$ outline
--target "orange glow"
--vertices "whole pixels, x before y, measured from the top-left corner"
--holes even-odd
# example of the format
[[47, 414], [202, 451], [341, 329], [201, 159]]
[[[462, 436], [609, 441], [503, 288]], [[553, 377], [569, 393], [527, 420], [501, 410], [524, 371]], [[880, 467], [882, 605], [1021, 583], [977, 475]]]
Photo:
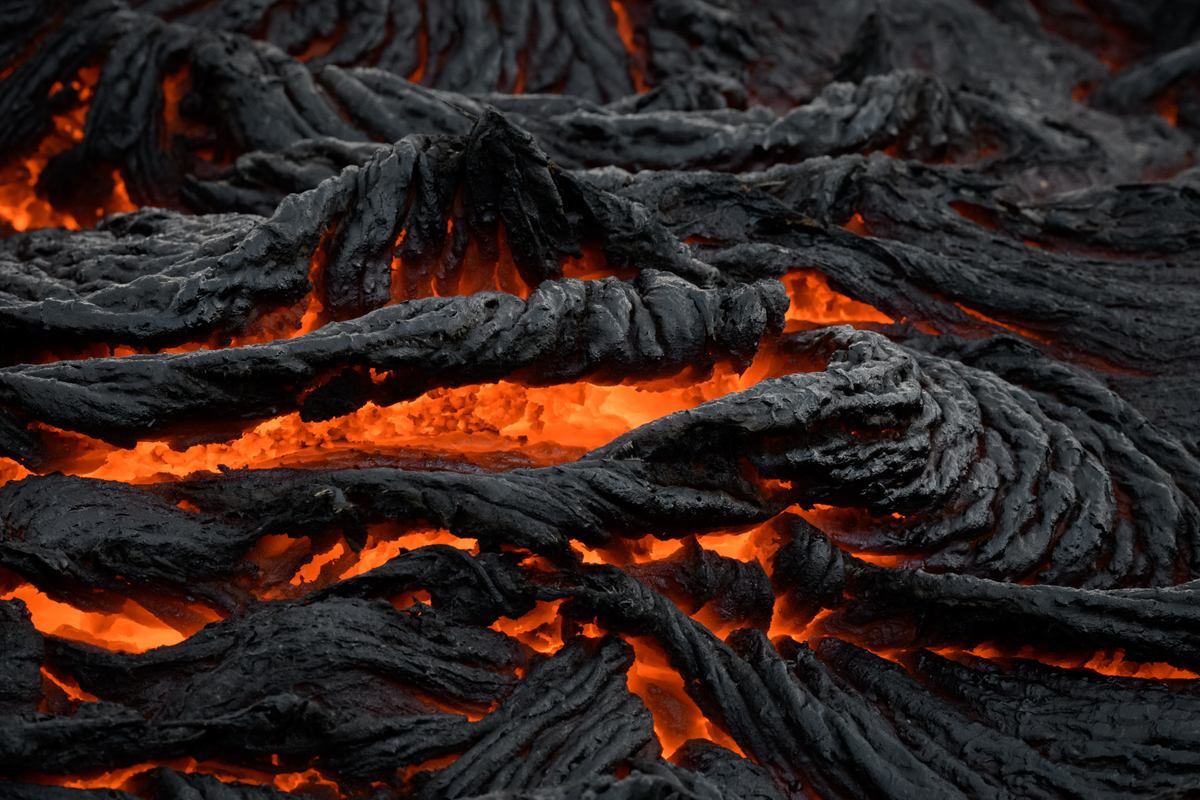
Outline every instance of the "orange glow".
[[[261, 538], [247, 558], [267, 577], [254, 591], [259, 600], [272, 600], [297, 598], [340, 581], [358, 576], [383, 565], [403, 552], [434, 544], [446, 545], [478, 554], [477, 542], [458, 537], [442, 529], [408, 530], [393, 522], [369, 524], [365, 545], [355, 553], [343, 539], [335, 542], [326, 550], [313, 554], [311, 540], [307, 537], [291, 538], [285, 535], [272, 535]], [[413, 595], [398, 603], [396, 607], [408, 607], [416, 598], [428, 603], [428, 596], [418, 597]], [[296, 566], [281, 575], [278, 571], [301, 562]]]
[[1156, 112], [1173, 127], [1178, 127], [1178, 115], [1179, 107], [1173, 91], [1168, 91], [1159, 97], [1155, 104]]
[[563, 629], [558, 618], [558, 607], [563, 605], [562, 599], [552, 601], [539, 601], [530, 612], [519, 619], [500, 618], [492, 623], [492, 630], [508, 634], [530, 648], [548, 655], [561, 649], [563, 645]]
[[[620, 566], [645, 563], [670, 558], [684, 547], [683, 539], [662, 539], [649, 535], [634, 539], [615, 539], [603, 547], [591, 547], [575, 541], [574, 546], [584, 564], [609, 564]], [[765, 568], [780, 541], [772, 521], [740, 531], [718, 532], [700, 534], [695, 537], [703, 549], [725, 557], [747, 562], [758, 560]]]
[[813, 644], [820, 638], [828, 634], [823, 623], [834, 613], [831, 609], [821, 609], [809, 619], [801, 621], [780, 612], [778, 601], [777, 607], [768, 631], [768, 637], [773, 641], [786, 637], [802, 642]]
[[[400, 252], [407, 230], [401, 231], [396, 240], [391, 265], [390, 303], [429, 297], [464, 296], [484, 291], [501, 291], [527, 299], [533, 290], [525, 281], [513, 259], [503, 224], [497, 227], [496, 258], [485, 258], [475, 237], [469, 239], [462, 254], [462, 260], [453, 270], [446, 272], [440, 269], [433, 269], [427, 272], [405, 264]], [[439, 264], [449, 263], [453, 246], [454, 222], [453, 217], [447, 221], [447, 233]]]
[[29, 470], [11, 460], [0, 458], [0, 486], [11, 481], [19, 480], [32, 474]]
[[1020, 327], [1006, 323], [1000, 321], [985, 315], [980, 312], [965, 306], [959, 303], [954, 304], [962, 312], [971, 317], [984, 322], [992, 326], [1001, 328], [1017, 334], [1025, 338], [1045, 344], [1052, 344], [1051, 340], [1041, 335]]
[[[414, 70], [407, 76], [407, 80], [412, 83], [417, 84], [421, 83], [425, 73], [429, 55], [429, 38], [424, 22], [418, 27], [417, 36], [418, 62]], [[424, 0], [422, 0], [422, 13], [424, 10]], [[423, 20], [425, 16], [424, 13], [421, 14]]]
[[1082, 666], [1087, 669], [1106, 675], [1132, 677], [1146, 679], [1198, 679], [1200, 675], [1193, 671], [1176, 668], [1164, 662], [1142, 662], [1126, 661], [1123, 648], [1107, 652], [1099, 651]]
[[634, 27], [625, 4], [626, 0], [609, 0], [616, 22], [617, 32], [629, 56], [629, 65], [630, 77], [638, 94], [647, 92], [650, 88], [645, 78], [643, 63], [645, 59], [644, 53], [636, 41]]
[[870, 235], [865, 222], [861, 214], [856, 212], [852, 216], [842, 227], [846, 230], [859, 236], [868, 236]]
[[247, 783], [274, 787], [279, 790], [291, 792], [299, 790], [313, 792], [313, 796], [343, 797], [340, 786], [313, 768], [298, 772], [273, 773], [255, 769], [210, 761], [198, 761], [192, 757], [144, 763], [102, 772], [79, 776], [35, 776], [27, 779], [40, 784], [82, 789], [132, 789], [131, 783], [134, 778], [157, 767], [168, 767], [183, 773], [208, 775], [227, 783]]
[[492, 629], [506, 634], [520, 641], [535, 651], [545, 654], [556, 653], [563, 645], [561, 624], [558, 613], [562, 600], [539, 601], [530, 612], [516, 620], [505, 618], [499, 619], [491, 625]]
[[334, 229], [331, 227], [324, 232], [310, 259], [309, 274], [310, 287], [305, 310], [301, 318], [300, 326], [293, 332], [292, 336], [298, 336], [315, 331], [325, 323], [325, 308], [321, 298], [324, 293], [324, 274], [327, 261], [327, 245]]
[[339, 575], [339, 581], [366, 573], [383, 565], [400, 554], [405, 548], [401, 541], [396, 540], [390, 541], [383, 540], [369, 544], [360, 551], [357, 561]]
[[853, 554], [856, 558], [878, 566], [890, 568], [900, 568], [906, 565], [906, 557], [896, 554], [855, 551]]
[[346, 554], [346, 546], [341, 542], [337, 542], [328, 551], [315, 555], [299, 569], [289, 582], [293, 586], [299, 587], [317, 582], [325, 566], [337, 560]]
[[85, 611], [52, 599], [28, 583], [0, 595], [0, 600], [21, 599], [29, 609], [34, 626], [43, 633], [90, 644], [110, 650], [132, 652], [143, 652], [157, 647], [178, 644], [205, 624], [220, 618], [218, 614], [201, 606], [196, 606], [192, 609], [200, 621], [192, 624], [176, 620], [177, 627], [172, 627], [132, 600], [124, 600], [121, 613], [112, 613]]
[[[79, 98], [75, 106], [52, 117], [50, 130], [42, 139], [32, 153], [11, 159], [0, 168], [0, 230], [8, 228], [18, 231], [47, 227], [63, 227], [75, 230], [92, 225], [107, 214], [134, 210], [120, 175], [115, 169], [112, 174], [113, 187], [109, 197], [89, 216], [57, 209], [34, 191], [42, 171], [51, 158], [69, 149], [83, 140], [86, 113], [100, 70], [94, 67], [83, 67], [69, 83]], [[57, 84], [54, 90], [62, 90]]]
[[[258, 421], [227, 441], [177, 446], [166, 440], [147, 440], [125, 449], [76, 433], [33, 424], [32, 429], [59, 444], [46, 450], [63, 454], [44, 471], [141, 484], [244, 468], [397, 466], [431, 470], [471, 466], [493, 470], [566, 464], [646, 423], [809, 366], [789, 360], [779, 342], [768, 339], [744, 373], [722, 362], [709, 371], [689, 368], [669, 377], [609, 384], [579, 381], [546, 387], [504, 381], [428, 390], [416, 397], [383, 407], [372, 402], [353, 412], [322, 422], [303, 422], [298, 412]], [[262, 536], [244, 558], [253, 567], [238, 576], [238, 589], [265, 601], [298, 598], [369, 572], [418, 547], [440, 544], [479, 554], [479, 543], [439, 528], [415, 528], [390, 521], [368, 525], [364, 542], [331, 532]], [[140, 653], [181, 642], [224, 615], [197, 603], [165, 612], [143, 594], [113, 601], [110, 611], [88, 611], [52, 598], [24, 580], [0, 584], [0, 600], [23, 600], [39, 632], [116, 651]], [[81, 142], [100, 69], [86, 66], [69, 82], [78, 100], [55, 116], [40, 143], [0, 164], [0, 234], [54, 226], [77, 230], [93, 225], [106, 214], [134, 209], [119, 169], [112, 170], [112, 190], [95, 209], [57, 209], [35, 191], [51, 159]], [[485, 258], [476, 237], [465, 238], [451, 217], [441, 253], [420, 264], [402, 258], [405, 229], [394, 240], [388, 303], [498, 291], [527, 299], [533, 290], [514, 261], [503, 223], [497, 226], [497, 257]], [[690, 739], [706, 739], [744, 756], [742, 749], [687, 693], [688, 685], [651, 637], [625, 636], [635, 655], [626, 683], [650, 710], [657, 739], [668, 756]], [[70, 788], [135, 790], [138, 776], [159, 766], [321, 798], [346, 797], [339, 785], [318, 770], [275, 755], [253, 768], [187, 758], [148, 762], [81, 776], [25, 776], [26, 780]], [[309, 292], [293, 304], [258, 308], [244, 330], [234, 334], [221, 331], [159, 352], [178, 353], [246, 346], [302, 336], [320, 329], [336, 316], [325, 295], [332, 226], [324, 231], [308, 262]], [[785, 333], [827, 325], [886, 326], [897, 322], [878, 308], [837, 291], [819, 269], [797, 268], [779, 278], [789, 294]], [[1022, 658], [1109, 675], [1151, 679], [1198, 679], [1199, 674], [1163, 663], [1127, 661], [1123, 649], [1050, 659], [1029, 645], [1005, 652], [989, 642], [970, 649], [935, 649], [946, 657]], [[855, 637], [849, 615], [833, 608], [788, 610], [789, 596], [779, 593], [766, 635], [815, 645], [823, 636]], [[563, 600], [541, 601], [519, 619], [498, 618], [490, 627], [544, 656], [558, 652], [564, 645]], [[696, 535], [704, 550], [770, 569], [781, 536], [775, 522]], [[599, 548], [572, 543], [582, 563], [624, 566], [671, 558], [685, 542], [647, 537], [615, 540]], [[616, 32], [627, 54], [628, 74], [637, 93], [649, 92], [650, 58], [637, 23], [644, 23], [645, 7], [630, 0], [609, 0]], [[183, 117], [182, 101], [192, 87], [186, 66], [163, 77], [161, 147], [204, 130]], [[903, 522], [900, 516], [868, 518], [865, 510], [819, 506], [789, 509], [830, 532]], [[613, 267], [595, 244], [562, 262], [563, 276], [585, 280], [636, 278], [638, 266]], [[43, 707], [62, 712], [62, 694], [76, 703], [103, 700], [81, 688], [75, 677], [42, 666]], [[416, 34], [417, 65], [406, 78], [416, 85], [437, 70], [443, 53], [431, 53], [426, 0]], [[691, 618], [722, 640], [747, 621], [722, 619], [712, 602], [691, 613]], [[309, 40], [296, 57], [303, 62], [330, 54], [346, 32], [344, 18], [334, 33]], [[995, 211], [969, 202], [953, 201], [952, 210], [990, 232], [1000, 227]], [[1051, 340], [957, 303], [959, 311], [975, 320], [1048, 345]], [[884, 568], [901, 568], [917, 557], [856, 551], [838, 542], [857, 558]], [[397, 610], [433, 602], [429, 590], [416, 587], [388, 598]], [[447, 766], [459, 756], [450, 754], [395, 771], [403, 783], [419, 771]], [[1179, 106], [1173, 90], [1158, 98], [1155, 111], [1176, 127]], [[149, 350], [123, 345], [94, 344], [85, 354], [119, 357]], [[32, 474], [14, 461], [0, 458], [0, 486]], [[512, 92], [525, 92], [528, 50], [517, 53]], [[840, 227], [858, 237], [872, 235], [861, 213], [855, 213]], [[489, 710], [444, 708], [477, 722]], [[590, 638], [607, 635], [594, 621], [576, 628]], [[700, 248], [723, 243], [690, 236], [686, 243]], [[388, 374], [370, 370], [377, 387], [390, 386]], [[555, 569], [543, 559], [528, 557], [525, 567]], [[1081, 83], [1071, 94], [1082, 102], [1093, 86]], [[198, 515], [205, 510], [184, 499], [176, 507]], [[988, 158], [999, 150], [982, 142], [977, 158]], [[779, 481], [762, 481], [758, 486], [769, 491], [787, 488]], [[870, 647], [880, 657], [896, 659], [899, 652]], [[902, 157], [900, 143], [883, 148], [890, 157]], [[938, 332], [919, 320], [912, 325], [929, 333]], [[419, 622], [420, 608], [403, 613]], [[959, 317], [963, 329], [980, 328]], [[379, 795], [396, 788], [376, 785]], [[190, 144], [176, 153], [199, 151]]]
[[632, 267], [620, 267], [609, 264], [601, 249], [594, 245], [586, 244], [581, 247], [581, 254], [577, 256], [569, 256], [562, 261], [562, 277], [580, 280], [599, 280], [609, 277], [616, 277], [624, 281], [633, 281], [639, 273], [639, 269]]
[[392, 600], [394, 607], [399, 610], [409, 609], [418, 604], [428, 605], [432, 605], [432, 598], [428, 591], [417, 589], [403, 592]]
[[73, 677], [57, 675], [44, 665], [40, 670], [44, 680], [51, 682], [59, 688], [71, 700], [83, 702], [91, 702], [98, 701], [98, 697], [82, 690]]
[[1111, 651], [1098, 651], [1089, 657], [1082, 657], [1075, 660], [1051, 657], [1027, 645], [1015, 650], [1002, 650], [990, 644], [984, 644], [962, 651], [951, 648], [930, 649], [934, 652], [952, 659], [960, 652], [990, 660], [1012, 658], [1032, 660], [1049, 665], [1069, 669], [1086, 669], [1103, 675], [1155, 680], [1194, 679], [1200, 678], [1200, 674], [1189, 670], [1180, 669], [1163, 662], [1141, 662], [1126, 660], [1124, 650], [1119, 648]]
[[[693, 383], [679, 377], [635, 385], [600, 385], [583, 382], [544, 387], [528, 387], [506, 382], [434, 390], [414, 400], [383, 407], [370, 403], [355, 412], [324, 422], [303, 422], [297, 412], [262, 422], [230, 442], [195, 445], [179, 451], [163, 441], [144, 441], [127, 450], [79, 434], [54, 431], [71, 442], [71, 456], [53, 467], [70, 474], [130, 482], [153, 482], [221, 468], [300, 466], [316, 462], [329, 465], [344, 457], [350, 466], [366, 455], [384, 455], [408, 448], [420, 448], [422, 452], [450, 451], [460, 457], [485, 456], [496, 451], [518, 451], [535, 466], [569, 461], [646, 422], [750, 386], [786, 367], [767, 354], [741, 375], [719, 365], [708, 378]], [[0, 461], [0, 480], [20, 477], [22, 469], [11, 462]]]
[[[763, 379], [798, 370], [766, 342], [750, 367], [740, 375], [722, 363], [705, 376], [689, 371], [667, 378], [637, 383], [608, 385], [580, 382], [544, 387], [529, 387], [507, 381], [433, 390], [415, 399], [383, 407], [370, 403], [347, 415], [320, 422], [303, 422], [297, 412], [263, 421], [230, 441], [174, 449], [168, 441], [145, 440], [126, 450], [80, 434], [43, 427], [49, 435], [63, 440], [70, 455], [49, 467], [71, 474], [130, 482], [150, 482], [227, 468], [354, 464], [366, 457], [394, 456], [410, 450], [487, 461], [500, 457], [509, 465], [514, 457], [531, 466], [564, 463], [652, 420], [749, 387]], [[788, 327], [839, 322], [886, 323], [892, 320], [871, 306], [833, 291], [818, 272], [798, 269], [783, 279], [793, 298], [787, 315]], [[300, 328], [290, 331], [294, 336], [316, 325], [322, 315], [319, 289], [313, 291]], [[29, 473], [11, 461], [0, 460], [0, 485]], [[314, 255], [314, 278], [321, 260]]]
[[814, 270], [795, 270], [781, 278], [788, 290], [791, 301], [786, 316], [788, 332], [812, 325], [830, 325], [850, 323], [864, 324], [869, 323], [892, 324], [894, 320], [867, 303], [859, 302], [831, 289], [825, 276]]
[[662, 539], [652, 536], [646, 536], [636, 539], [615, 539], [604, 547], [592, 548], [577, 541], [574, 545], [585, 564], [610, 564], [618, 566], [624, 566], [668, 558], [679, 550], [683, 545], [682, 541], [677, 539]]
[[337, 25], [334, 32], [326, 36], [315, 36], [309, 40], [304, 49], [294, 56], [298, 61], [309, 61], [323, 56], [331, 52], [345, 34], [346, 24], [346, 17], [339, 17]]
[[995, 231], [998, 227], [996, 215], [991, 209], [964, 201], [951, 201], [949, 204], [952, 209], [961, 216], [990, 231]]
[[707, 739], [743, 756], [743, 751], [727, 733], [706, 718], [685, 690], [682, 677], [672, 668], [659, 647], [651, 641], [637, 637], [628, 637], [635, 653], [635, 659], [627, 678], [629, 690], [640, 696], [652, 714], [655, 732], [665, 754], [671, 754], [690, 738]]
[[164, 140], [161, 144], [166, 145], [171, 132], [184, 129], [184, 122], [181, 114], [180, 105], [184, 97], [190, 89], [190, 71], [186, 66], [180, 70], [164, 75], [162, 86], [163, 96], [163, 121], [162, 132]]

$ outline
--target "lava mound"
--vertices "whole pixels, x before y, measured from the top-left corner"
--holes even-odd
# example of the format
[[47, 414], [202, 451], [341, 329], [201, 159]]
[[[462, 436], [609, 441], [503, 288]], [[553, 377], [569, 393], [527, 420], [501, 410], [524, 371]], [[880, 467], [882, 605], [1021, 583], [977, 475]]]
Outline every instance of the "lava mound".
[[14, 0], [0, 14], [0, 431], [0, 799], [29, 800], [821, 800], [968, 798], [1186, 798], [1200, 790], [1200, 166], [1200, 11], [1166, 0], [257, 0]]

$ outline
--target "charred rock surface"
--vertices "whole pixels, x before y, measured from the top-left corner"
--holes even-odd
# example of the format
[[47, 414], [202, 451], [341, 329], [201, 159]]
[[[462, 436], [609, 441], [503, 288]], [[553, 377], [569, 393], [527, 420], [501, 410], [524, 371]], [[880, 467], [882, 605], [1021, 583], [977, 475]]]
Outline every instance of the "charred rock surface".
[[1200, 377], [1197, 132], [1200, 128], [1200, 13], [1165, 0], [895, 0], [515, 0], [258, 0], [17, 0], [0, 15], [0, 209], [0, 796], [36, 800], [426, 800], [1191, 797], [1200, 786], [1194, 723], [1200, 715]]
[[711, 603], [719, 618], [763, 625], [769, 622], [773, 612], [774, 600], [768, 576], [757, 562], [744, 562], [707, 551], [694, 539], [689, 539], [678, 552], [667, 558], [643, 564], [634, 564], [626, 568], [627, 572], [673, 600], [691, 614]]
[[313, 287], [310, 280], [313, 264], [325, 294], [321, 304], [334, 319], [358, 315], [389, 302], [394, 257], [407, 265], [401, 276], [410, 289], [434, 279], [444, 293], [453, 294], [461, 278], [468, 241], [492, 261], [500, 255], [497, 238], [501, 230], [518, 272], [530, 286], [562, 274], [562, 260], [586, 242], [596, 243], [611, 263], [670, 271], [702, 283], [711, 281], [716, 271], [696, 259], [644, 209], [552, 169], [531, 138], [494, 114], [485, 114], [468, 137], [417, 137], [379, 151], [363, 167], [352, 166], [309, 191], [289, 196], [268, 219], [248, 215], [188, 217], [152, 209], [117, 218], [98, 230], [75, 235], [60, 231], [38, 231], [5, 240], [1, 250], [0, 329], [13, 344], [9, 360], [25, 351], [17, 337], [37, 335], [41, 347], [103, 342], [157, 347], [238, 331], [266, 309], [301, 300]]
[[[593, 617], [612, 629], [654, 637], [683, 676], [689, 692], [707, 713], [720, 721], [743, 748], [794, 793], [812, 790], [821, 796], [854, 797], [876, 793], [915, 797], [925, 791], [944, 796], [1064, 796], [1083, 786], [1098, 796], [1158, 795], [1189, 785], [1188, 767], [1167, 767], [1177, 757], [1188, 760], [1189, 734], [1167, 732], [1152, 762], [1163, 767], [1149, 767], [1134, 754], [1105, 749], [1103, 733], [1094, 737], [1095, 755], [1078, 753], [1047, 732], [1057, 729], [1061, 735], [1080, 721], [1070, 710], [1056, 708], [1042, 717], [1045, 727], [1025, 727], [1021, 711], [1034, 683], [1046, 692], [1080, 699], [1067, 703], [1081, 708], [1104, 687], [1105, 704], [1091, 707], [1091, 722], [1111, 725], [1113, 741], [1120, 741], [1121, 719], [1148, 721], [1166, 705], [1183, 711], [1194, 699], [1191, 681], [1175, 687], [1099, 677], [1032, 664], [1011, 667], [1017, 680], [1008, 679], [1008, 667], [981, 662], [961, 666], [924, 652], [917, 657], [914, 677], [900, 666], [837, 639], [824, 639], [816, 650], [783, 643], [780, 654], [760, 632], [744, 629], [723, 642], [662, 598], [613, 570], [588, 574], [575, 592], [571, 614]], [[992, 711], [989, 701], [972, 694], [980, 683], [995, 687], [1012, 705]], [[946, 700], [947, 688], [962, 694]]]
[[[181, 644], [138, 654], [114, 653], [60, 639], [46, 639], [46, 663], [78, 678], [80, 687], [104, 699], [80, 704], [73, 714], [62, 716], [29, 713], [7, 718], [3, 759], [7, 771], [34, 763], [44, 772], [76, 771], [195, 754], [204, 757], [269, 760], [271, 754], [310, 759], [321, 754], [335, 770], [343, 748], [375, 747], [388, 754], [383, 767], [393, 769], [459, 748], [474, 738], [466, 717], [437, 705], [479, 710], [508, 693], [516, 683], [515, 669], [529, 663], [521, 645], [498, 632], [455, 624], [423, 606], [399, 613], [385, 601], [329, 598], [301, 604], [266, 604], [208, 628]], [[357, 762], [363, 774], [372, 774], [367, 761]]]
[[[868, 630], [874, 645], [887, 646], [884, 640], [894, 635], [892, 645], [904, 647], [915, 641], [972, 646], [982, 643], [996, 643], [1015, 648], [1034, 642], [1051, 652], [1077, 654], [1119, 648], [1138, 661], [1165, 662], [1193, 670], [1198, 664], [1194, 642], [1196, 634], [1194, 581], [1164, 588], [1093, 590], [1060, 586], [1015, 584], [956, 574], [936, 574], [917, 569], [878, 567], [833, 547], [823, 533], [795, 517], [786, 522], [790, 539], [776, 554], [773, 573], [777, 586], [789, 592], [802, 609], [836, 608], [838, 622]], [[909, 627], [879, 624], [883, 620], [906, 622]]]

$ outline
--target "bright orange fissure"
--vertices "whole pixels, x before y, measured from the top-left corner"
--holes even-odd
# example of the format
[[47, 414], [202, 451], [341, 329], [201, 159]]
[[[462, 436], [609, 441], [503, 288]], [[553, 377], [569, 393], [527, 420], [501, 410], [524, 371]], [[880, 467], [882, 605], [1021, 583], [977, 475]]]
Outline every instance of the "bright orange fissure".
[[[35, 191], [38, 180], [50, 159], [83, 141], [85, 116], [100, 71], [95, 67], [83, 67], [69, 83], [69, 88], [74, 90], [78, 99], [74, 107], [53, 116], [51, 130], [45, 135], [32, 153], [10, 159], [0, 168], [0, 233], [9, 228], [18, 232], [47, 227], [63, 227], [75, 230], [92, 225], [106, 214], [134, 210], [119, 172], [114, 170], [112, 174], [113, 186], [110, 196], [88, 216], [55, 208]], [[52, 94], [68, 88], [57, 85], [51, 89]]]
[[1015, 649], [1002, 649], [990, 644], [982, 644], [968, 649], [940, 648], [930, 648], [935, 652], [950, 658], [963, 654], [991, 660], [1011, 658], [1025, 659], [1066, 669], [1083, 669], [1109, 676], [1160, 680], [1167, 679], [1198, 679], [1200, 675], [1193, 671], [1177, 668], [1162, 662], [1143, 662], [1127, 660], [1123, 649], [1095, 652], [1089, 656], [1072, 659], [1051, 656], [1028, 645]]
[[617, 32], [628, 55], [630, 76], [637, 93], [641, 94], [647, 92], [651, 88], [646, 80], [644, 70], [645, 52], [637, 43], [633, 24], [626, 6], [626, 0], [609, 0], [616, 22]]
[[[71, 455], [53, 467], [69, 474], [130, 482], [151, 482], [228, 468], [261, 468], [343, 460], [349, 465], [362, 455], [395, 455], [398, 451], [441, 452], [484, 461], [505, 453], [524, 457], [533, 465], [567, 462], [653, 419], [750, 387], [762, 379], [792, 371], [792, 366], [766, 343], [748, 370], [738, 375], [729, 365], [718, 364], [710, 375], [699, 379], [692, 373], [633, 384], [600, 385], [583, 381], [547, 387], [531, 387], [507, 381], [433, 390], [417, 398], [383, 407], [370, 403], [352, 413], [322, 422], [305, 422], [295, 413], [262, 421], [231, 441], [175, 449], [166, 441], [146, 440], [126, 450], [76, 433], [54, 432], [68, 441]], [[821, 274], [805, 269], [784, 277], [792, 298], [788, 316], [788, 328], [844, 322], [877, 323], [891, 320], [873, 308], [831, 290]], [[0, 484], [29, 474], [24, 468], [0, 458]]]
[[1053, 344], [1052, 340], [1024, 328], [997, 320], [982, 313], [959, 303], [955, 303], [956, 307], [966, 315], [992, 326], [1001, 328], [1017, 334], [1025, 338], [1045, 344]]
[[[299, 772], [271, 772], [210, 761], [199, 761], [192, 757], [144, 763], [87, 775], [63, 776], [41, 775], [24, 777], [29, 782], [80, 789], [133, 789], [132, 782], [138, 776], [157, 767], [168, 767], [183, 773], [208, 775], [227, 783], [246, 783], [270, 786], [285, 792], [312, 790], [320, 793], [313, 796], [326, 796], [330, 793], [337, 797], [345, 797], [338, 785], [317, 770], [312, 768]], [[280, 761], [276, 756], [274, 762]]]
[[29, 610], [34, 626], [43, 633], [83, 642], [113, 650], [129, 652], [142, 652], [157, 647], [179, 643], [207, 623], [220, 618], [219, 614], [198, 604], [192, 607], [194, 623], [188, 624], [177, 620], [174, 628], [137, 603], [129, 599], [123, 600], [120, 613], [84, 611], [63, 602], [56, 601], [29, 584], [23, 584], [0, 595], [0, 601], [16, 599], [23, 601]]

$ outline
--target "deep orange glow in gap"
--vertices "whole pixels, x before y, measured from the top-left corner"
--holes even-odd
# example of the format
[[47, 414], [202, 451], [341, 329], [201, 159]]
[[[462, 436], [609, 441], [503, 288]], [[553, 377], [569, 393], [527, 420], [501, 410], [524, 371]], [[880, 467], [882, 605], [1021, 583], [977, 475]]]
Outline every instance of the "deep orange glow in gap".
[[793, 270], [781, 278], [787, 288], [791, 300], [786, 317], [788, 331], [817, 326], [845, 324], [890, 324], [896, 321], [869, 304], [857, 301], [832, 289], [824, 275], [816, 270]]
[[1023, 659], [1066, 669], [1082, 669], [1109, 676], [1156, 680], [1194, 680], [1200, 677], [1196, 672], [1178, 668], [1163, 662], [1140, 662], [1126, 660], [1124, 649], [1119, 648], [1111, 651], [1097, 651], [1090, 655], [1072, 659], [1051, 656], [1028, 645], [1015, 649], [1001, 649], [989, 644], [982, 644], [968, 649], [948, 648], [930, 648], [932, 652], [953, 659], [963, 654], [990, 660]]
[[870, 234], [863, 217], [861, 213], [855, 212], [847, 222], [842, 225], [844, 229], [859, 236], [869, 236]]
[[[167, 441], [147, 440], [125, 450], [76, 433], [62, 433], [72, 444], [72, 458], [53, 467], [70, 474], [130, 482], [166, 480], [221, 468], [254, 468], [321, 463], [343, 457], [353, 460], [364, 455], [387, 455], [401, 449], [441, 450], [467, 457], [506, 452], [527, 456], [534, 465], [567, 462], [649, 421], [749, 387], [763, 379], [793, 372], [795, 367], [766, 343], [744, 374], [720, 363], [705, 378], [689, 373], [632, 384], [601, 385], [584, 381], [545, 387], [529, 387], [509, 381], [433, 390], [415, 399], [383, 407], [370, 403], [347, 415], [323, 422], [303, 422], [297, 412], [261, 422], [231, 441], [173, 449]], [[799, 269], [783, 278], [792, 298], [786, 322], [790, 330], [813, 324], [891, 322], [888, 316], [832, 290], [820, 272]], [[0, 459], [0, 484], [29, 474], [13, 462]]]
[[548, 655], [557, 652], [563, 645], [561, 622], [558, 610], [563, 600], [539, 601], [532, 610], [518, 619], [501, 618], [491, 625], [492, 629], [506, 634], [518, 640], [537, 652]]
[[177, 644], [198, 630], [206, 623], [220, 619], [220, 614], [198, 605], [192, 608], [200, 622], [196, 624], [175, 623], [180, 627], [172, 627], [132, 600], [125, 600], [120, 613], [82, 611], [68, 604], [56, 601], [29, 584], [22, 584], [16, 588], [0, 595], [0, 601], [18, 599], [24, 602], [28, 608], [35, 628], [46, 634], [91, 644], [111, 650], [130, 652], [141, 652], [161, 646]]
[[[89, 217], [78, 217], [73, 213], [56, 209], [35, 192], [37, 181], [49, 160], [82, 141], [87, 110], [100, 72], [97, 67], [83, 67], [69, 84], [79, 97], [75, 106], [52, 117], [51, 128], [31, 154], [10, 159], [0, 169], [0, 230], [8, 228], [18, 231], [47, 227], [63, 227], [75, 230], [93, 225], [106, 214], [134, 210], [119, 172], [112, 171], [113, 187], [110, 197]], [[64, 88], [56, 85], [51, 92], [60, 91]]]
[[[479, 549], [476, 541], [459, 537], [443, 529], [406, 529], [394, 521], [368, 524], [365, 545], [356, 553], [343, 538], [322, 552], [312, 552], [312, 541], [307, 537], [292, 539], [285, 536], [264, 537], [263, 546], [255, 548], [249, 557], [264, 574], [275, 572], [272, 562], [280, 557], [289, 555], [292, 547], [302, 547], [306, 555], [291, 576], [277, 585], [267, 582], [256, 591], [256, 596], [264, 600], [288, 599], [300, 597], [338, 582], [361, 575], [385, 564], [402, 553], [431, 545], [446, 545], [477, 554]], [[416, 599], [428, 603], [428, 597], [413, 596], [396, 600], [399, 608], [409, 607]]]
[[183, 773], [208, 775], [227, 783], [244, 783], [268, 786], [287, 792], [312, 792], [313, 797], [344, 797], [340, 787], [332, 780], [313, 768], [300, 772], [287, 772], [275, 773], [211, 761], [201, 761], [191, 758], [182, 758], [144, 763], [107, 771], [79, 776], [59, 776], [43, 775], [26, 777], [25, 780], [39, 784], [81, 789], [105, 789], [128, 790], [135, 788], [134, 781], [136, 777], [157, 767], [168, 767]]
[[[59, 433], [74, 442], [72, 457], [54, 467], [70, 474], [130, 482], [157, 481], [221, 468], [267, 467], [285, 464], [325, 463], [341, 454], [385, 454], [397, 448], [440, 448], [464, 455], [507, 450], [517, 453], [533, 451], [536, 463], [558, 463], [571, 460], [646, 422], [753, 385], [786, 365], [764, 357], [740, 376], [727, 367], [718, 367], [709, 378], [693, 383], [687, 376], [640, 384], [601, 385], [584, 382], [544, 387], [527, 387], [507, 381], [448, 389], [436, 389], [416, 399], [384, 407], [369, 403], [355, 412], [324, 422], [305, 422], [295, 413], [262, 422], [231, 442], [195, 445], [179, 451], [162, 441], [144, 441], [127, 450], [79, 434]], [[21, 475], [21, 469], [10, 462], [6, 473], [10, 479]]]
[[641, 697], [653, 717], [655, 733], [666, 755], [672, 754], [689, 739], [708, 739], [744, 757], [744, 752], [726, 732], [706, 717], [685, 690], [683, 679], [670, 665], [664, 653], [652, 640], [635, 637], [625, 637], [634, 649], [635, 659], [629, 671], [627, 681], [629, 690]]
[[953, 304], [967, 316], [985, 323], [991, 326], [1000, 328], [1017, 334], [1025, 338], [1047, 345], [1054, 344], [1051, 339], [1022, 327], [1002, 322], [959, 303]]
[[57, 674], [43, 665], [40, 669], [44, 682], [48, 681], [64, 693], [68, 699], [78, 702], [90, 702], [99, 701], [98, 697], [82, 690], [75, 679], [69, 676]]
[[639, 47], [635, 37], [635, 30], [626, 5], [626, 0], [609, 0], [616, 22], [617, 32], [628, 54], [630, 76], [637, 93], [641, 94], [647, 92], [651, 88], [645, 78], [645, 52]]

